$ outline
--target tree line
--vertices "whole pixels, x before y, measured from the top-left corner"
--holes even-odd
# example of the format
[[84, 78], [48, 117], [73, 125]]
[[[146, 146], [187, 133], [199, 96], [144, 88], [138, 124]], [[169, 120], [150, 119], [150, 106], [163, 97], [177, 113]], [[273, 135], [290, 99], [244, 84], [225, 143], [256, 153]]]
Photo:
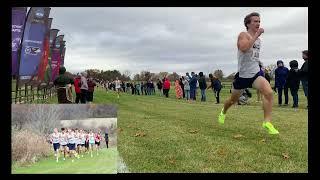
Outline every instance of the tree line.
[[[175, 72], [170, 73], [168, 72], [163, 72], [155, 73], [148, 71], [144, 70], [131, 76], [133, 74], [128, 70], [126, 70], [121, 73], [119, 70], [105, 70], [107, 71], [96, 69], [88, 69], [84, 71], [87, 72], [88, 76], [98, 80], [111, 81], [115, 80], [117, 76], [121, 81], [149, 81], [147, 80], [157, 81], [158, 79], [162, 79], [166, 77], [171, 81], [173, 81], [181, 77], [180, 75]], [[212, 74], [221, 80], [233, 80], [236, 73], [237, 72], [234, 72], [229, 75], [225, 77], [225, 75], [221, 69], [216, 69], [218, 70], [214, 70]], [[270, 70], [270, 77], [273, 78], [274, 76], [274, 70], [278, 67], [274, 64], [273, 64], [266, 67]], [[73, 74], [69, 72], [66, 72], [66, 75], [73, 78], [78, 74]], [[209, 82], [209, 78], [207, 73], [206, 78]], [[196, 74], [200, 72], [195, 72]]]

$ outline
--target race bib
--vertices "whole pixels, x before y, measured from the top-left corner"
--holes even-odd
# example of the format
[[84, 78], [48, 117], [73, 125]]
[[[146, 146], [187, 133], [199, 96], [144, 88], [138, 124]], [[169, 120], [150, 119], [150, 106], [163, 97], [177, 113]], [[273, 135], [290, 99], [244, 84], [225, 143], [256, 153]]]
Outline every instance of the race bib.
[[257, 61], [259, 61], [260, 45], [260, 44], [255, 42], [252, 49], [252, 58], [251, 56], [252, 60]]

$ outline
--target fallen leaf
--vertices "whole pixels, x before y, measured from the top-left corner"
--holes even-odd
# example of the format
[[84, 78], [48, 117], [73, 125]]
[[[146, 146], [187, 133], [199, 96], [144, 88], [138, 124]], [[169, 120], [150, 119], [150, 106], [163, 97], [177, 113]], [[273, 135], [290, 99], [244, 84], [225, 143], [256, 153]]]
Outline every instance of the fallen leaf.
[[219, 150], [218, 148], [217, 154], [223, 156], [227, 155], [226, 154], [226, 149], [222, 148], [220, 148]]
[[120, 132], [124, 130], [121, 128], [116, 129], [119, 131], [117, 132]]
[[283, 158], [285, 159], [289, 159], [291, 157], [287, 154], [289, 153], [282, 153]]
[[266, 141], [267, 140], [263, 139], [259, 141], [265, 143]]
[[239, 139], [243, 137], [244, 137], [244, 136], [240, 134], [237, 134], [233, 136], [235, 139]]
[[138, 137], [143, 137], [147, 135], [143, 132], [141, 131], [137, 131], [139, 132], [135, 132], [137, 133], [133, 136]]
[[189, 130], [189, 133], [195, 134], [196, 132], [197, 134], [200, 129], [195, 129], [193, 130]]
[[169, 160], [169, 163], [174, 164], [175, 164], [175, 161], [173, 160]]
[[173, 158], [169, 158], [169, 160], [168, 160], [170, 164], [176, 164], [176, 162], [175, 158], [171, 157]]

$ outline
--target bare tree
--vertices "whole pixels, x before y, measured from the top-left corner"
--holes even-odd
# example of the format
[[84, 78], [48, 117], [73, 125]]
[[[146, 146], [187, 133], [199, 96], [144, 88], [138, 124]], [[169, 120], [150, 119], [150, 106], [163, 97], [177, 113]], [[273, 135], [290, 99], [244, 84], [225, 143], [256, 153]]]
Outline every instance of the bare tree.
[[135, 74], [133, 80], [136, 81], [140, 81], [141, 79], [139, 74]]
[[231, 74], [227, 76], [227, 79], [232, 80], [234, 79], [236, 72], [235, 72], [231, 73]]
[[62, 111], [58, 105], [38, 104], [39, 105], [33, 104], [31, 105], [27, 105], [29, 106], [27, 115], [26, 117], [27, 123], [25, 124], [26, 128], [30, 129], [41, 134], [47, 134], [53, 131], [52, 130], [52, 129], [59, 126], [59, 119], [60, 121], [62, 115]]
[[129, 77], [131, 76], [131, 72], [129, 70], [125, 70], [123, 73], [124, 76]]
[[219, 70], [215, 70], [214, 73], [214, 74], [217, 78], [222, 79], [224, 75], [222, 71], [223, 70], [217, 69]]
[[173, 72], [173, 73], [168, 75], [169, 80], [172, 81], [176, 81], [174, 80], [179, 79], [180, 76], [175, 72]]
[[170, 73], [166, 72], [160, 72], [159, 74], [159, 78], [162, 79], [168, 75]]
[[277, 65], [275, 64], [271, 64], [267, 66], [264, 68], [268, 69], [268, 70], [270, 74], [271, 79], [274, 79], [275, 77], [275, 70], [277, 67]]

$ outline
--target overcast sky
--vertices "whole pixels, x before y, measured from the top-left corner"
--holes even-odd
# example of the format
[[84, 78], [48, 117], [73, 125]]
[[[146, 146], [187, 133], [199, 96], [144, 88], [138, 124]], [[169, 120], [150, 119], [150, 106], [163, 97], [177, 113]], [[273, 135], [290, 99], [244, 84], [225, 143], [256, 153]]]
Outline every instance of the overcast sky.
[[265, 33], [261, 36], [262, 44], [260, 57], [264, 65], [274, 64], [278, 59], [282, 59], [288, 68], [291, 59], [298, 60], [300, 68], [303, 62], [301, 55], [301, 51], [308, 48], [308, 11], [307, 7], [299, 8], [271, 8], [267, 7], [259, 8], [222, 7], [212, 8], [191, 7], [187, 8], [173, 8], [145, 7], [140, 8], [132, 7], [124, 8], [104, 7], [100, 8], [84, 7], [52, 7], [50, 14], [53, 19], [51, 28], [61, 29], [59, 34], [64, 34], [66, 42], [65, 66], [69, 72], [77, 73], [92, 68], [103, 70], [111, 70], [116, 69], [122, 72], [128, 70], [133, 74], [146, 70], [157, 73], [161, 71], [182, 74], [193, 71], [197, 73], [202, 71], [206, 74], [220, 68], [227, 75], [237, 71], [237, 51], [236, 42], [238, 34], [245, 29], [242, 21], [246, 15], [254, 11], [261, 14], [261, 27], [265, 28]]

